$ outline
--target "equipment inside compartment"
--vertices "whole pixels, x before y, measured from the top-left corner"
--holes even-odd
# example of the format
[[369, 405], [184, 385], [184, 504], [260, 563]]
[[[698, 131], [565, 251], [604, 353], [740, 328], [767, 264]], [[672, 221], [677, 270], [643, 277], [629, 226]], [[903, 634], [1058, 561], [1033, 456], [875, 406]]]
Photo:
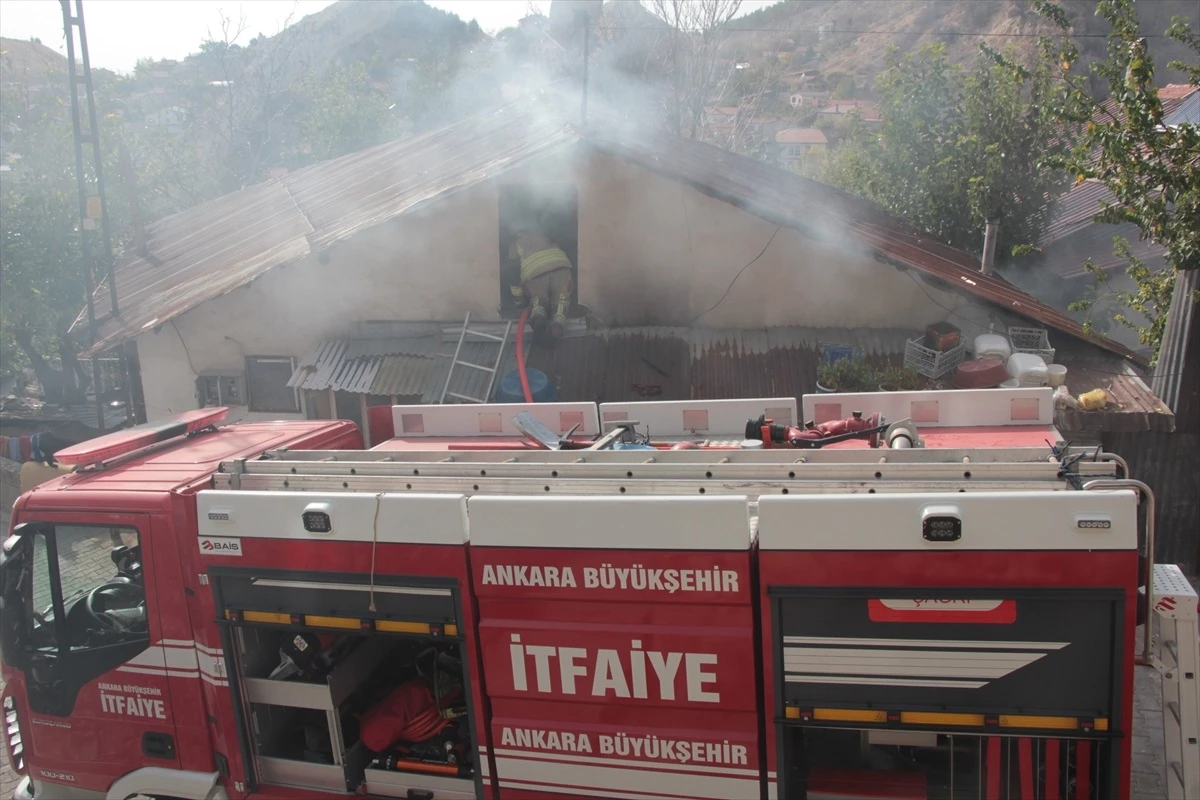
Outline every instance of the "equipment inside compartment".
[[[242, 668], [247, 684], [257, 748], [261, 756], [344, 768], [349, 785], [361, 784], [366, 769], [468, 779], [474, 777], [474, 759], [460, 642], [443, 639], [349, 635], [301, 630], [245, 626], [241, 628]], [[295, 685], [302, 693], [323, 692], [337, 712], [330, 715], [307, 707], [288, 707], [285, 700], [254, 701], [256, 687]]]
[[[471, 777], [470, 738], [462, 665], [457, 642], [410, 642], [390, 663], [385, 675], [376, 674], [376, 680], [365, 685], [359, 696], [362, 710], [356, 714], [361, 743], [375, 755], [367, 767], [392, 771], [414, 771], [456, 777]], [[405, 665], [412, 670], [396, 671], [391, 665]]]

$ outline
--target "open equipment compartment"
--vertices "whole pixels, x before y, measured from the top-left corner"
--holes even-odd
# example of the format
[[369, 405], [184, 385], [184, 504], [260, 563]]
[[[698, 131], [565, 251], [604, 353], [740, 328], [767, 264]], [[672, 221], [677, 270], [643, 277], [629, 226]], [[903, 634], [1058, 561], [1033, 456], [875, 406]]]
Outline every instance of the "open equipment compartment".
[[247, 741], [261, 783], [390, 797], [407, 797], [413, 790], [440, 798], [476, 798], [476, 764], [469, 671], [465, 660], [454, 589], [437, 587], [400, 587], [376, 578], [376, 613], [366, 615], [368, 586], [356, 583], [309, 582], [279, 579], [265, 572], [242, 574], [215, 576], [214, 585], [228, 628], [246, 719]]
[[[348, 700], [380, 665], [394, 643], [385, 639], [320, 634], [293, 628], [280, 630], [255, 626], [237, 626], [236, 633], [245, 701], [248, 705], [260, 771], [265, 782], [319, 787], [339, 791], [352, 788], [362, 752], [350, 758], [346, 751], [346, 728], [355, 729], [354, 721], [345, 719]], [[306, 670], [296, 665], [307, 664]]]

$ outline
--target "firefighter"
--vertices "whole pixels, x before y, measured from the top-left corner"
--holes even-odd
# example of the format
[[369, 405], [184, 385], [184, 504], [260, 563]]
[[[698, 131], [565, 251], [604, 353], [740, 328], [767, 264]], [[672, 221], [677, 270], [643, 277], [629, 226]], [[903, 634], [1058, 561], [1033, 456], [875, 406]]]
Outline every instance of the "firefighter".
[[543, 225], [525, 224], [516, 229], [516, 238], [510, 249], [509, 259], [520, 261], [520, 285], [510, 287], [514, 300], [519, 304], [526, 299], [530, 305], [529, 321], [535, 331], [541, 332], [549, 321], [551, 337], [559, 338], [564, 329], [573, 286], [572, 265], [565, 252], [542, 233]]

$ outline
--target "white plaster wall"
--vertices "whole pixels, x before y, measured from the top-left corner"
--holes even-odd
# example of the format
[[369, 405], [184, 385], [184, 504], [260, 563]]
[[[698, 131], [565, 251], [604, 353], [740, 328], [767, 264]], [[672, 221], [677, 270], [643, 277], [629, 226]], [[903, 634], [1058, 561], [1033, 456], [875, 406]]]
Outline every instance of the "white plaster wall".
[[[208, 371], [244, 372], [244, 356], [303, 356], [321, 340], [343, 335], [352, 322], [371, 320], [458, 320], [469, 310], [478, 319], [496, 319], [499, 300], [497, 211], [495, 186], [484, 185], [451, 197], [422, 212], [370, 229], [329, 249], [327, 264], [314, 256], [269, 271], [248, 285], [207, 302], [137, 339], [149, 420], [196, 407], [195, 375]], [[252, 414], [245, 407], [232, 410], [230, 419], [277, 419], [289, 416], [276, 413]]]
[[756, 328], [789, 325], [824, 327], [923, 327], [944, 319], [963, 299], [917, 286], [912, 278], [875, 260], [855, 239], [835, 229], [824, 232], [833, 241], [817, 242], [792, 229], [777, 226], [677, 182], [609, 156], [594, 155], [589, 158], [586, 186], [580, 197], [580, 301], [609, 325], [690, 325], [713, 328]]
[[[911, 277], [876, 261], [850, 238], [829, 230], [832, 241], [820, 242], [767, 222], [702, 193], [615, 158], [594, 153], [579, 160], [537, 161], [503, 177], [504, 182], [575, 182], [579, 190], [579, 297], [595, 316], [609, 325], [691, 325], [713, 328], [757, 328], [785, 325], [828, 327], [910, 327], [918, 331], [964, 304], [963, 297], [918, 287]], [[152, 420], [195, 407], [195, 375], [205, 371], [243, 372], [245, 355], [302, 357], [320, 340], [345, 334], [352, 322], [372, 320], [459, 321], [469, 311], [476, 320], [497, 320], [500, 294], [497, 189], [491, 182], [455, 194], [419, 212], [365, 231], [317, 256], [269, 271], [248, 285], [205, 303], [138, 339], [148, 417]], [[237, 408], [232, 418], [280, 418], [279, 414], [253, 414]], [[770, 247], [730, 285], [739, 272], [761, 252], [774, 233]]]

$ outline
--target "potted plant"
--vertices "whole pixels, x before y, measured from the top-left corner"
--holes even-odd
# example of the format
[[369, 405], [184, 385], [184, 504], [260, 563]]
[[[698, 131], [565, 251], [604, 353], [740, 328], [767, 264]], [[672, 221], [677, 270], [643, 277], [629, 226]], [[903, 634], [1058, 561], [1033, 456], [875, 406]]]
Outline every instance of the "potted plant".
[[878, 389], [885, 392], [904, 391], [915, 391], [921, 387], [921, 376], [914, 368], [907, 366], [889, 366], [879, 373]]
[[853, 393], [871, 391], [878, 381], [874, 368], [860, 356], [840, 358], [832, 362], [820, 364], [818, 371], [817, 392], [822, 393], [844, 392]]

